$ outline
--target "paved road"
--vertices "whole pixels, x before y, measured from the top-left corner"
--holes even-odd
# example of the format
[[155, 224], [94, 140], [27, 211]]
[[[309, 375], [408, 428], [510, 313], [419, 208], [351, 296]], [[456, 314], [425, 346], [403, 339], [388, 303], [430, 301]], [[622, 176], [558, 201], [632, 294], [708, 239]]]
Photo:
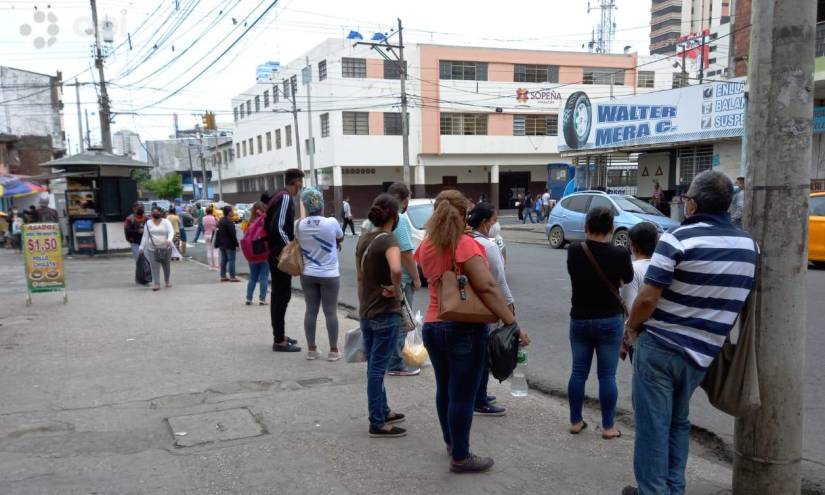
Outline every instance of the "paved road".
[[[508, 241], [508, 282], [515, 298], [520, 324], [530, 333], [533, 343], [529, 349], [529, 376], [532, 385], [547, 391], [565, 394], [571, 362], [568, 337], [570, 286], [566, 268], [566, 250], [551, 250], [539, 234], [504, 230], [504, 236]], [[805, 460], [804, 469], [807, 480], [825, 484], [825, 405], [825, 362], [820, 358], [825, 352], [825, 336], [820, 321], [821, 306], [825, 292], [825, 270], [812, 270], [808, 276], [808, 332], [806, 350], [805, 395]], [[690, 418], [695, 425], [713, 432], [732, 445], [733, 419], [711, 408], [704, 395], [701, 391], [695, 394]], [[347, 235], [341, 254], [342, 264], [341, 303], [357, 306], [357, 297], [353, 259], [355, 242], [353, 237]], [[619, 407], [630, 412], [630, 385], [631, 369], [629, 364], [621, 362], [617, 375], [620, 390]], [[594, 369], [588, 384], [588, 396], [597, 397], [597, 386]], [[423, 309], [428, 294], [425, 290], [417, 296], [415, 307]], [[200, 260], [204, 259], [203, 248], [201, 244], [189, 250]], [[239, 273], [247, 272], [245, 261], [239, 261]], [[292, 285], [299, 287], [299, 280], [295, 278]]]

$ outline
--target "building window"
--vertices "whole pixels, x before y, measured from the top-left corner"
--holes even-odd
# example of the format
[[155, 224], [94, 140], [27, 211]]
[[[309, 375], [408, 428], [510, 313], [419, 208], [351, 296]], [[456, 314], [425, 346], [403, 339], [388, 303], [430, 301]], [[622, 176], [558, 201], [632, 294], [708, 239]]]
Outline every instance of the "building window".
[[674, 89], [688, 86], [688, 74], [681, 72], [674, 72], [673, 77], [672, 88]]
[[272, 89], [272, 93], [273, 103], [274, 104], [279, 102], [279, 89], [277, 85], [273, 85]]
[[289, 80], [291, 88], [291, 95], [293, 98], [297, 96], [298, 89], [297, 82], [297, 75], [293, 75]]
[[254, 97], [255, 109], [256, 113], [259, 112], [260, 112], [260, 97], [261, 96], [257, 95]]
[[275, 145], [276, 149], [281, 149], [282, 147], [282, 140], [281, 135], [282, 137], [281, 131], [282, 130], [278, 129], [276, 130], [275, 131]]
[[514, 64], [514, 82], [528, 82], [535, 83], [550, 82], [557, 83], [559, 76], [559, 67], [548, 65], [536, 65]]
[[247, 115], [251, 115], [252, 111], [251, 100], [247, 100], [246, 105], [246, 111]]
[[369, 135], [369, 112], [342, 112], [343, 126], [343, 135]]
[[235, 143], [236, 151], [236, 156], [242, 156], [241, 153], [241, 148], [240, 150], [241, 144], [239, 143]]
[[466, 80], [487, 81], [488, 64], [484, 62], [456, 61], [440, 61], [439, 65], [440, 79], [455, 80]]
[[362, 58], [352, 58], [344, 57], [342, 60], [342, 78], [366, 78], [366, 59]]
[[249, 146], [249, 156], [254, 155], [254, 142], [253, 138], [249, 138], [248, 140]]
[[513, 136], [556, 136], [558, 129], [558, 114], [547, 115], [535, 114], [533, 115], [515, 115], [513, 118]]
[[487, 135], [487, 114], [477, 113], [440, 113], [440, 135]]
[[233, 117], [235, 122], [237, 122], [239, 119], [239, 112], [237, 107], [235, 108], [233, 108]]
[[321, 81], [325, 80], [327, 77], [327, 65], [326, 60], [323, 60], [318, 63], [318, 80]]
[[[400, 79], [400, 70], [401, 66], [398, 61], [384, 60], [384, 79]], [[406, 61], [404, 67], [406, 73]]]
[[257, 151], [259, 154], [263, 153], [263, 140], [261, 135], [258, 135], [257, 138]]
[[712, 65], [716, 64], [717, 60], [716, 58], [709, 58], [708, 61], [709, 64]]
[[638, 71], [638, 77], [637, 84], [639, 88], [654, 88], [655, 84], [655, 71]]
[[289, 99], [291, 94], [291, 89], [290, 91], [291, 86], [288, 80], [284, 80], [282, 84], [283, 91], [282, 89], [282, 91], [285, 99]]
[[402, 135], [402, 114], [397, 112], [383, 112], [384, 126], [384, 135]]
[[268, 108], [269, 106], [269, 90], [265, 90], [263, 94], [264, 108]]
[[325, 113], [320, 115], [321, 137], [329, 137], [330, 133], [329, 120], [329, 113]]
[[292, 126], [288, 124], [285, 128], [285, 135], [286, 147], [291, 147], [292, 145]]
[[679, 159], [678, 163], [679, 169], [679, 185], [686, 186], [691, 184], [695, 176], [702, 172], [712, 168], [713, 156], [713, 145], [708, 146], [698, 146], [679, 149]]
[[243, 151], [243, 155], [244, 157], [247, 156], [247, 143], [245, 139], [242, 143], [243, 147], [242, 149]]
[[240, 119], [243, 119], [244, 117], [245, 112], [244, 109], [244, 105], [242, 104], [237, 108], [239, 109], [239, 113]]
[[602, 68], [584, 68], [582, 84], [607, 85], [623, 85], [624, 81], [625, 73], [624, 69]]
[[270, 132], [266, 132], [266, 147], [267, 151], [271, 151], [272, 149], [272, 133]]

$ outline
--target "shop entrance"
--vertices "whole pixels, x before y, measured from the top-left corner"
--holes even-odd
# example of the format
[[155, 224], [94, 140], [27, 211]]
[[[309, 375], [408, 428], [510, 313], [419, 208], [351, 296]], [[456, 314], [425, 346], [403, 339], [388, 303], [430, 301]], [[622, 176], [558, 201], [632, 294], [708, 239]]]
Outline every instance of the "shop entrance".
[[499, 209], [512, 209], [516, 208], [515, 204], [518, 200], [519, 194], [524, 194], [528, 189], [530, 181], [530, 172], [504, 172], [499, 174]]

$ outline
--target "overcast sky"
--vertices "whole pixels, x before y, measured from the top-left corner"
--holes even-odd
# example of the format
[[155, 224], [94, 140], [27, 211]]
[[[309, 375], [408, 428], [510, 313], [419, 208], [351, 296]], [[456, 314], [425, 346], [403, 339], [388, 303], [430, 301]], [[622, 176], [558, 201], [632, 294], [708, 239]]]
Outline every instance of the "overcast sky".
[[[179, 115], [180, 128], [190, 128], [200, 121], [196, 114], [208, 109], [218, 112], [218, 122], [231, 122], [230, 98], [255, 83], [255, 66], [269, 60], [290, 62], [326, 38], [343, 36], [352, 28], [368, 37], [375, 31], [388, 31], [400, 16], [405, 26], [405, 41], [558, 50], [582, 51], [600, 17], [599, 11], [587, 12], [588, 0], [522, 0], [518, 2], [486, 2], [467, 0], [348, 1], [340, 0], [280, 0], [237, 45], [203, 75], [187, 87], [186, 83], [219, 55], [234, 40], [270, 5], [272, 0], [177, 0], [178, 11], [173, 0], [98, 0], [99, 18], [113, 20], [115, 53], [106, 62], [106, 78], [113, 83], [109, 92], [116, 112], [138, 111], [138, 115], [118, 115], [112, 130], [129, 129], [139, 132], [143, 140], [164, 138], [173, 132], [173, 112]], [[50, 74], [61, 70], [65, 79], [76, 76], [82, 82], [91, 82], [90, 13], [88, 0], [21, 1], [0, 0], [0, 64]], [[619, 52], [626, 46], [647, 55], [651, 0], [616, 0], [616, 39], [612, 51]], [[78, 143], [74, 87], [64, 88], [64, 123], [74, 151]], [[99, 135], [95, 89], [90, 84], [82, 87], [80, 101], [89, 112], [93, 135]], [[181, 87], [181, 91], [160, 104], [152, 105]], [[127, 33], [131, 33], [132, 49], [128, 46]]]

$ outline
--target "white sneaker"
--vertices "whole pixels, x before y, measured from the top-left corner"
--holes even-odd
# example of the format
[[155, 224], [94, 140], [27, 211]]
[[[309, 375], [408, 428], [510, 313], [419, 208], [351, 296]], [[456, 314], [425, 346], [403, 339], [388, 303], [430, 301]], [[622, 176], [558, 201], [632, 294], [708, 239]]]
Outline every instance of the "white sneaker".
[[327, 361], [332, 362], [340, 360], [342, 357], [340, 353], [341, 352], [329, 352], [328, 354]]
[[307, 351], [306, 358], [308, 360], [316, 360], [321, 356], [319, 352], [317, 351], [313, 351], [309, 350], [311, 351]]

